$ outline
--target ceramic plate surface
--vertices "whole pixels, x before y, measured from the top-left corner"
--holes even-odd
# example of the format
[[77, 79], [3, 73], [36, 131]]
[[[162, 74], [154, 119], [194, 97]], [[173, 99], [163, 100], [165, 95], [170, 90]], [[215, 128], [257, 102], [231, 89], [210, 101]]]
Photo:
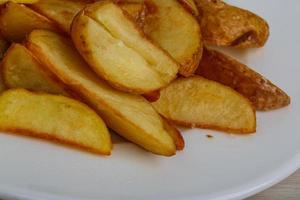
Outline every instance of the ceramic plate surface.
[[[159, 157], [146, 152], [130, 144], [121, 144], [115, 145], [112, 157], [101, 157], [41, 141], [4, 134], [0, 134], [0, 197], [4, 199], [42, 200], [108, 200], [153, 200], [218, 200], [241, 199], [258, 192], [278, 182], [299, 168], [300, 164], [300, 133], [299, 129], [300, 119], [300, 1], [296, 0], [281, 1], [257, 0], [232, 0], [227, 2], [252, 10], [262, 16], [269, 22], [271, 29], [271, 36], [265, 48], [242, 51], [226, 51], [233, 56], [257, 70], [285, 90], [292, 98], [292, 106], [272, 112], [258, 113], [258, 130], [255, 136], [232, 136], [212, 131], [195, 129], [191, 130], [183, 130], [186, 141], [186, 149], [171, 158]], [[206, 138], [207, 133], [213, 135], [213, 139]]]

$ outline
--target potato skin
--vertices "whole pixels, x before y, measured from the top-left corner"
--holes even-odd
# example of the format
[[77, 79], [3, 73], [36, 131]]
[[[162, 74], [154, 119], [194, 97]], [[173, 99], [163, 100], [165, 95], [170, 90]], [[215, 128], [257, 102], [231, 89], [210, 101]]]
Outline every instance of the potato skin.
[[198, 17], [201, 27], [204, 42], [206, 45], [229, 46], [239, 48], [245, 48], [262, 47], [266, 42], [269, 36], [269, 26], [267, 22], [262, 18], [255, 14], [247, 10], [242, 9], [228, 4], [220, 0], [194, 0], [199, 10], [200, 14]]
[[196, 72], [197, 75], [200, 75], [208, 79], [216, 81], [228, 86], [234, 89], [249, 99], [257, 110], [266, 111], [281, 108], [289, 105], [291, 101], [289, 96], [282, 90], [273, 84], [263, 76], [251, 69], [245, 65], [230, 57], [218, 51], [212, 50], [205, 48], [204, 51], [203, 57], [198, 68]]

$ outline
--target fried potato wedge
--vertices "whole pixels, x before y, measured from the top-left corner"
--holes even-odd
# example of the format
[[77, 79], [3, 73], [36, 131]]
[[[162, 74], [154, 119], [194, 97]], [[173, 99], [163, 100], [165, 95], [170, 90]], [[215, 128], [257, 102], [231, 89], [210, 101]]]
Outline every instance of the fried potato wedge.
[[189, 13], [175, 0], [148, 0], [146, 5], [148, 6], [149, 10], [147, 14], [146, 21], [144, 28], [145, 33], [156, 43], [168, 52], [181, 66], [179, 70], [179, 73], [184, 76], [190, 76], [193, 74], [197, 67], [201, 58], [203, 45], [202, 43], [201, 32], [200, 27], [196, 19]]
[[196, 76], [188, 78], [180, 78], [171, 83], [169, 86], [162, 90], [160, 99], [152, 104], [161, 115], [179, 125], [190, 127], [196, 127], [214, 129], [234, 133], [252, 133], [256, 131], [256, 115], [251, 103], [244, 97], [232, 89], [213, 81], [208, 80], [199, 76]]
[[197, 70], [196, 74], [200, 75], [208, 79], [216, 81], [228, 86], [234, 89], [249, 99], [253, 104], [257, 110], [270, 110], [280, 108], [286, 106], [290, 104], [290, 98], [287, 94], [264, 77], [250, 68], [234, 59], [218, 51], [212, 50], [205, 48], [201, 62]]
[[114, 87], [124, 91], [139, 94], [148, 93], [164, 87], [174, 79], [176, 78], [179, 66], [170, 56], [161, 49], [150, 42], [131, 20], [126, 15], [120, 7], [113, 3], [105, 1], [106, 2], [98, 2], [87, 7], [74, 19], [71, 30], [72, 39], [77, 48], [86, 61], [100, 77], [104, 79]]
[[40, 0], [0, 0], [0, 5], [4, 4], [10, 1], [15, 3], [30, 4], [38, 2]]
[[3, 37], [9, 41], [14, 42], [21, 42], [32, 30], [37, 29], [41, 29], [56, 30], [56, 27], [54, 23], [45, 17], [39, 14], [27, 7], [23, 5], [11, 2], [7, 2], [4, 6], [1, 11], [0, 16], [0, 29]]
[[106, 155], [110, 155], [112, 147], [111, 139], [108, 131], [103, 121], [94, 111], [84, 104], [66, 97], [47, 94], [39, 94], [30, 92], [23, 89], [16, 89], [12, 90], [9, 90], [0, 95], [0, 130], [18, 134], [32, 136], [46, 139], [79, 147], [92, 152]]
[[178, 0], [178, 2], [180, 2], [185, 9], [186, 9], [195, 16], [198, 16], [199, 14], [198, 8], [197, 7], [194, 1], [195, 0]]
[[13, 44], [9, 49], [2, 61], [2, 67], [3, 77], [5, 84], [8, 88], [24, 88], [33, 91], [37, 91], [49, 93], [54, 94], [59, 94], [69, 96], [67, 92], [63, 89], [64, 84], [59, 84], [59, 80], [50, 72], [45, 70], [41, 65], [27, 49], [23, 46], [19, 44]]
[[164, 125], [164, 121], [154, 109], [149, 102], [139, 95], [128, 94], [114, 89], [97, 77], [90, 69], [75, 49], [71, 41], [53, 32], [42, 30], [37, 30], [32, 32], [28, 38], [27, 47], [39, 60], [46, 67], [51, 71], [72, 90], [76, 93], [92, 107], [96, 110], [110, 128], [125, 138], [151, 152], [161, 155], [170, 156], [175, 154], [176, 148], [173, 140], [168, 131]]
[[91, 2], [90, 0], [89, 1], [85, 0], [63, 0], [65, 1], [59, 0], [39, 0], [37, 3], [30, 5], [30, 8], [43, 15], [55, 22], [57, 23], [57, 24], [64, 32], [69, 33], [70, 31], [70, 27], [73, 20], [77, 13], [84, 8], [87, 4]]
[[2, 73], [0, 73], [0, 94], [6, 90], [6, 86], [5, 85], [2, 77]]
[[204, 42], [209, 45], [226, 46], [231, 46], [240, 48], [261, 47], [265, 44], [268, 38], [269, 34], [269, 27], [267, 23], [264, 19], [249, 11], [228, 4], [220, 0], [195, 0], [195, 1], [200, 13], [199, 18]]

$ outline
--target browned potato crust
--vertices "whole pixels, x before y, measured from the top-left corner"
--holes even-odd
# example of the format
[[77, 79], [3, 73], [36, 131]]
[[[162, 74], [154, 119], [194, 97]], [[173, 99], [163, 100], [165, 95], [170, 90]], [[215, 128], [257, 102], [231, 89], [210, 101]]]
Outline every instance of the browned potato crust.
[[12, 42], [19, 42], [23, 41], [30, 32], [35, 29], [39, 29], [58, 30], [54, 23], [45, 17], [41, 15], [27, 7], [23, 5], [11, 2], [7, 2], [1, 10], [0, 15], [0, 30], [4, 38]]
[[265, 44], [268, 38], [269, 34], [269, 27], [267, 23], [264, 19], [253, 13], [249, 11], [227, 4], [220, 0], [194, 0], [200, 12], [199, 19], [201, 27], [204, 43], [210, 45], [227, 46], [231, 46], [240, 48], [261, 47]]
[[219, 82], [230, 87], [234, 89], [249, 99], [253, 104], [257, 110], [270, 110], [280, 108], [286, 106], [290, 104], [290, 98], [287, 94], [264, 77], [256, 72], [245, 65], [228, 56], [225, 55], [220, 52], [204, 48], [203, 58], [199, 66], [196, 73], [197, 74], [209, 79]]
[[171, 83], [170, 85], [161, 91], [160, 99], [152, 104], [161, 115], [179, 125], [190, 127], [196, 127], [214, 129], [232, 133], [254, 133], [256, 130], [256, 115], [251, 103], [244, 97], [232, 89], [213, 81], [208, 80], [199, 76], [195, 76], [187, 78], [180, 78]]
[[197, 7], [194, 1], [195, 0], [178, 0], [178, 2], [182, 4], [182, 6], [195, 16], [198, 16], [199, 14], [199, 12]]
[[23, 46], [19, 44], [13, 44], [8, 50], [2, 62], [2, 69], [3, 77], [5, 84], [8, 88], [24, 88], [32, 91], [43, 92], [54, 94], [59, 94], [69, 96], [63, 86], [57, 78], [50, 72], [45, 70], [41, 65], [27, 49]]
[[27, 47], [47, 69], [54, 73], [61, 81], [75, 93], [79, 95], [86, 102], [97, 111], [109, 127], [125, 138], [151, 152], [161, 155], [170, 156], [176, 154], [176, 146], [170, 134], [164, 125], [164, 121], [153, 108], [150, 103], [146, 101], [143, 97], [118, 91], [109, 86], [101, 80], [97, 78], [74, 48], [71, 41], [55, 33], [44, 30], [37, 30], [32, 32], [28, 38]]
[[0, 130], [18, 134], [32, 136], [49, 140], [65, 144], [69, 144], [91, 152], [107, 155], [110, 155], [112, 147], [111, 139], [108, 131], [102, 119], [91, 109], [84, 104], [66, 97], [44, 94], [33, 93], [22, 89], [16, 89], [12, 90], [9, 90], [0, 95]]

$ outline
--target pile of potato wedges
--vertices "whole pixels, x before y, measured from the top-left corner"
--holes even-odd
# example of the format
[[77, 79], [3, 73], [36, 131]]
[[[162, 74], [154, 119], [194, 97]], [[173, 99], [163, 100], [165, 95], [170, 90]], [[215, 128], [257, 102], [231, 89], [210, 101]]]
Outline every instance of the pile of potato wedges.
[[2, 0], [0, 4], [0, 54], [1, 58], [0, 79], [0, 131], [4, 132], [37, 137], [75, 147], [98, 154], [110, 155], [113, 147], [109, 130], [112, 130], [127, 140], [152, 153], [165, 156], [175, 155], [177, 150], [183, 150], [185, 145], [184, 140], [177, 126], [212, 129], [229, 133], [248, 134], [256, 132], [256, 111], [266, 111], [281, 108], [290, 104], [290, 97], [266, 78], [240, 62], [214, 49], [217, 45], [240, 49], [262, 47], [267, 41], [269, 34], [269, 26], [265, 20], [252, 12], [230, 5], [220, 0], [67, 0], [20, 0], [8, 1]]

